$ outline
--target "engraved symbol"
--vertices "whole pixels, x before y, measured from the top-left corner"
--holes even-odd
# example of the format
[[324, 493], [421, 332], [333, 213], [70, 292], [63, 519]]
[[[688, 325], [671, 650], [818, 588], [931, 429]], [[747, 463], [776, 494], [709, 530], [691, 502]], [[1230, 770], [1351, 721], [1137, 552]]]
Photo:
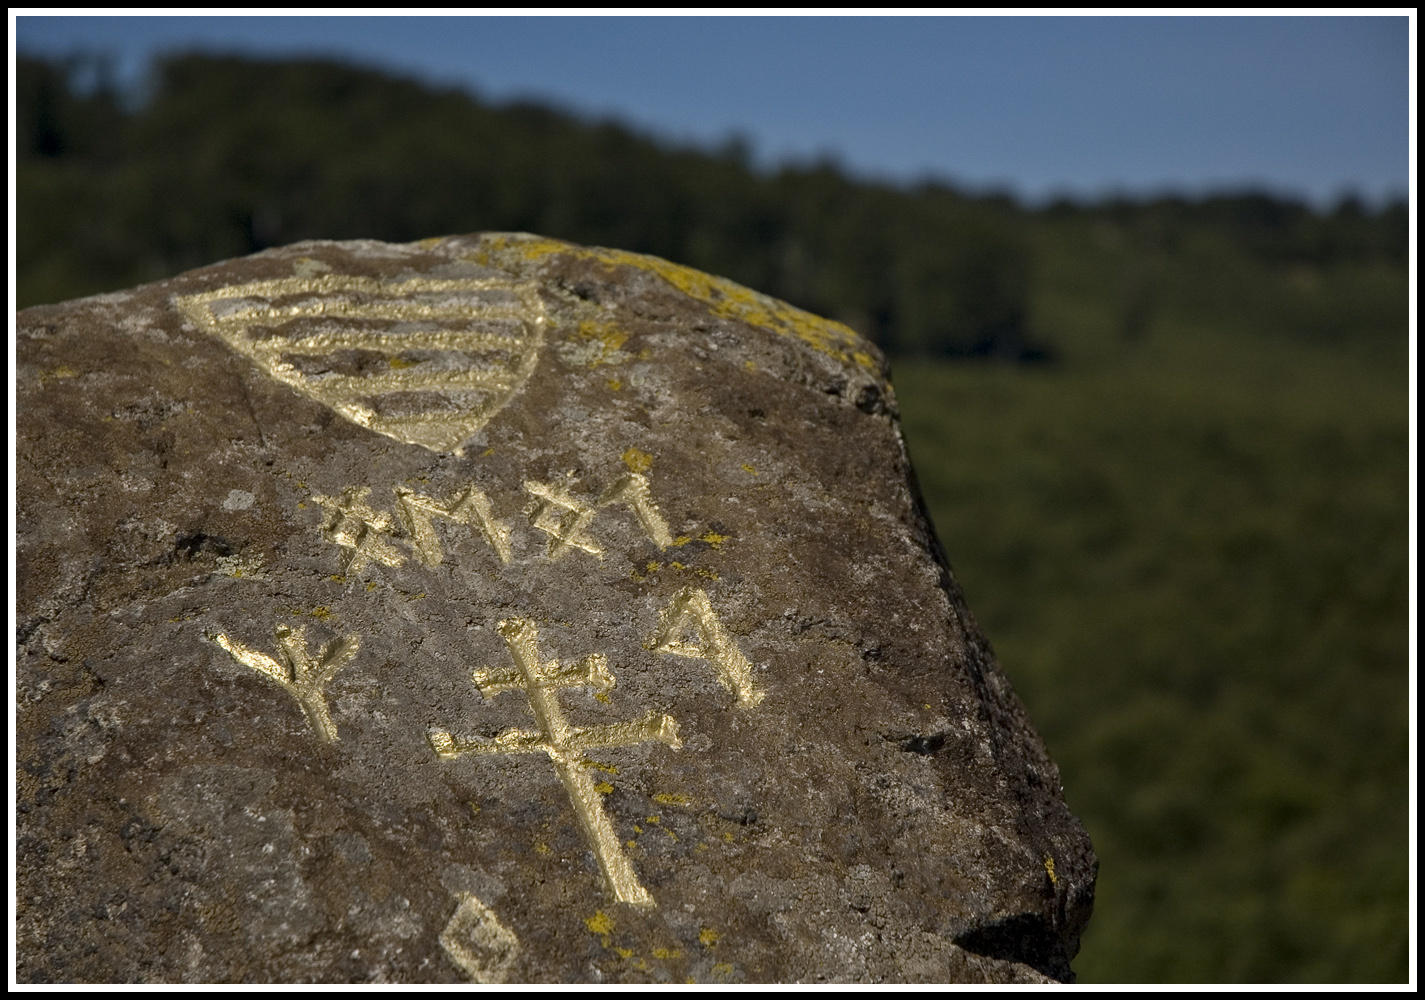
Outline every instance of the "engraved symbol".
[[493, 912], [473, 895], [461, 892], [458, 907], [439, 936], [440, 944], [450, 958], [471, 981], [489, 984], [505, 982], [518, 956], [520, 944], [514, 933], [500, 923]]
[[651, 499], [648, 480], [641, 474], [634, 472], [622, 477], [591, 506], [571, 494], [566, 487], [532, 481], [524, 482], [524, 489], [538, 499], [528, 513], [531, 525], [549, 535], [548, 554], [551, 559], [557, 559], [573, 546], [600, 557], [604, 550], [584, 532], [600, 508], [617, 504], [625, 505], [633, 511], [643, 529], [661, 549], [674, 543], [669, 528]]
[[255, 362], [263, 371], [356, 423], [393, 439], [439, 452], [454, 451], [508, 402], [535, 370], [547, 320], [533, 284], [494, 279], [442, 280], [419, 278], [398, 281], [334, 274], [308, 272], [291, 278], [254, 282], [175, 299], [175, 304], [198, 326]]
[[[660, 613], [660, 627], [651, 647], [657, 652], [707, 660], [713, 665], [717, 679], [723, 687], [735, 693], [737, 704], [752, 707], [760, 703], [766, 695], [753, 682], [751, 665], [717, 619], [705, 592], [689, 586], [676, 594], [669, 607]], [[690, 630], [695, 640], [691, 644], [683, 640]]]
[[623, 477], [601, 497], [598, 503], [600, 507], [618, 503], [625, 504], [633, 510], [646, 533], [661, 548], [666, 548], [672, 544], [673, 540], [667, 525], [652, 502], [647, 478], [640, 473], [632, 472]]
[[228, 652], [233, 659], [276, 682], [297, 699], [318, 737], [327, 742], [334, 742], [339, 738], [326, 703], [324, 688], [337, 671], [349, 661], [359, 649], [359, 641], [353, 636], [337, 638], [322, 646], [314, 658], [308, 654], [303, 628], [294, 629], [285, 625], [276, 627], [276, 640], [281, 662], [232, 639], [222, 632], [208, 637]]
[[443, 562], [443, 552], [431, 520], [438, 517], [477, 527], [505, 564], [510, 561], [509, 530], [505, 524], [493, 517], [490, 501], [481, 490], [470, 487], [443, 503], [401, 488], [397, 488], [397, 514], [407, 532], [414, 539], [418, 554], [426, 565], [433, 567]]
[[565, 787], [586, 838], [598, 862], [608, 888], [620, 902], [652, 906], [654, 900], [640, 884], [608, 818], [593, 780], [588, 773], [583, 751], [597, 747], [622, 746], [657, 740], [676, 750], [681, 746], [675, 718], [650, 712], [643, 720], [590, 727], [571, 726], [557, 700], [560, 688], [589, 685], [605, 691], [616, 683], [604, 656], [595, 653], [575, 666], [561, 668], [556, 660], [540, 663], [537, 628], [532, 621], [517, 619], [498, 624], [514, 663], [514, 668], [487, 668], [475, 671], [472, 678], [484, 697], [491, 698], [506, 690], [523, 689], [540, 728], [536, 731], [510, 729], [490, 740], [458, 739], [445, 730], [433, 729], [428, 734], [429, 743], [441, 758], [451, 759], [467, 753], [546, 753]]
[[370, 492], [370, 487], [352, 488], [346, 490], [340, 500], [320, 495], [312, 497], [328, 512], [328, 519], [322, 530], [323, 536], [328, 540], [350, 550], [342, 571], [347, 575], [358, 575], [370, 560], [391, 567], [400, 566], [404, 561], [404, 556], [388, 542], [391, 525], [387, 514], [373, 510], [365, 502]]
[[527, 480], [523, 485], [525, 490], [538, 498], [529, 513], [530, 524], [549, 535], [548, 554], [551, 559], [557, 559], [573, 546], [592, 554], [602, 556], [602, 549], [595, 541], [585, 535], [584, 531], [597, 513], [597, 509], [579, 500], [562, 487]]

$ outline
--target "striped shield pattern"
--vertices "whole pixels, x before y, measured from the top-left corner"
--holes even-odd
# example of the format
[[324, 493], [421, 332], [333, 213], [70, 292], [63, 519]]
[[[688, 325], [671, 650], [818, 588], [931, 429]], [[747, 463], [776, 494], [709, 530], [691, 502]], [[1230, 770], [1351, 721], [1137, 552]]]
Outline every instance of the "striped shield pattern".
[[535, 370], [546, 324], [545, 310], [532, 284], [504, 279], [441, 279], [418, 277], [395, 281], [332, 273], [252, 282], [174, 299], [176, 306], [198, 326], [253, 361], [265, 373], [359, 425], [399, 441], [441, 452], [455, 452], [509, 401]]

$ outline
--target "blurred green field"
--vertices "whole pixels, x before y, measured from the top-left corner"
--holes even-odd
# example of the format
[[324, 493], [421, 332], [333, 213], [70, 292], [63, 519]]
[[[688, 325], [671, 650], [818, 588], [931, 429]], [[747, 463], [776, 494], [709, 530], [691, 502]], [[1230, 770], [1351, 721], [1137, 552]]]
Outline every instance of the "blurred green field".
[[1130, 339], [1117, 332], [1111, 302], [1085, 276], [1096, 251], [1069, 238], [1045, 262], [1062, 270], [1040, 298], [1040, 323], [1068, 331], [1064, 361], [1052, 367], [915, 361], [894, 371], [907, 438], [935, 523], [969, 602], [1061, 769], [1068, 802], [1090, 830], [1101, 864], [1096, 911], [1075, 966], [1081, 981], [1403, 982], [1407, 977], [1408, 489], [1407, 383], [1402, 343], [1345, 346], [1278, 337], [1225, 315], [1206, 325], [1168, 307]]

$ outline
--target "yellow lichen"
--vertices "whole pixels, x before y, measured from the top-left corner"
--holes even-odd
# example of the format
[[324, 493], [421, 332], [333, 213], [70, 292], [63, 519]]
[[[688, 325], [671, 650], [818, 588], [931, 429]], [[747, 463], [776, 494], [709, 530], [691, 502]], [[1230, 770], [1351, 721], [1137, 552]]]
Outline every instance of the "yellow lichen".
[[699, 940], [702, 945], [709, 948], [713, 947], [718, 943], [720, 936], [718, 932], [711, 928], [703, 928], [699, 934]]
[[621, 349], [630, 335], [616, 324], [606, 321], [584, 320], [578, 326], [568, 348], [560, 352], [573, 363], [581, 364], [592, 368], [604, 364], [619, 364], [629, 359], [630, 355]]
[[601, 910], [597, 910], [592, 916], [585, 918], [584, 922], [589, 932], [600, 936], [603, 947], [608, 948], [611, 942], [611, 935], [615, 928], [615, 923], [612, 917]]
[[[668, 568], [680, 572], [689, 572], [703, 577], [710, 580], [719, 580], [719, 574], [714, 570], [685, 564], [677, 561], [672, 561], [667, 564]], [[660, 568], [657, 563], [649, 563], [648, 568], [648, 575]], [[690, 539], [685, 536], [674, 542], [675, 546], [687, 543]], [[645, 579], [646, 575], [640, 576], [635, 569], [633, 573], [634, 579]]]
[[748, 323], [781, 335], [798, 339], [839, 360], [852, 362], [874, 372], [876, 367], [870, 355], [860, 348], [863, 342], [855, 331], [841, 323], [823, 318], [725, 279], [656, 257], [605, 248], [584, 248], [553, 239], [522, 236], [501, 236], [486, 241], [491, 250], [511, 252], [532, 263], [557, 252], [596, 260], [612, 266], [630, 266], [656, 275], [683, 293], [704, 303], [715, 315]]
[[527, 261], [536, 261], [552, 253], [576, 251], [580, 248], [572, 244], [550, 238], [506, 237], [497, 237], [489, 241], [496, 250], [510, 249]]
[[716, 315], [748, 323], [779, 334], [802, 340], [814, 348], [843, 361], [849, 360], [871, 370], [875, 367], [869, 355], [858, 349], [861, 338], [847, 326], [815, 315], [722, 278], [651, 256], [601, 248], [581, 251], [610, 264], [632, 266], [657, 275], [682, 292], [708, 305]]
[[642, 474], [650, 470], [654, 462], [654, 456], [635, 447], [630, 447], [621, 456], [623, 462], [633, 472]]
[[599, 341], [609, 354], [620, 349], [628, 339], [628, 332], [621, 330], [615, 323], [586, 320], [580, 323], [578, 329], [579, 336], [586, 339]]
[[685, 796], [679, 794], [665, 793], [658, 793], [653, 796], [654, 801], [662, 804], [685, 805], [689, 804], [689, 799]]
[[655, 561], [651, 561], [646, 564], [646, 568], [642, 572], [636, 567], [629, 572], [632, 579], [640, 581], [646, 580], [655, 573], [662, 569], [662, 564]]
[[[621, 349], [629, 335], [616, 324], [607, 321], [585, 320], [579, 323], [570, 336], [556, 346], [559, 355], [567, 364], [592, 368], [602, 365], [617, 365], [629, 360], [631, 355]], [[610, 379], [610, 388], [617, 390], [623, 385], [618, 379]]]

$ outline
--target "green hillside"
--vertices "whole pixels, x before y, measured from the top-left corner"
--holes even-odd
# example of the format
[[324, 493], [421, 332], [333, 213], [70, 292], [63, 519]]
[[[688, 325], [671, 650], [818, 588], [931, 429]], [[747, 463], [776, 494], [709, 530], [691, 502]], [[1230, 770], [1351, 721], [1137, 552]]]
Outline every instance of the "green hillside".
[[737, 146], [718, 152], [673, 148], [614, 124], [592, 124], [543, 107], [490, 105], [374, 72], [329, 64], [186, 56], [163, 63], [142, 102], [72, 86], [72, 66], [20, 58], [17, 89], [19, 303], [26, 306], [124, 286], [302, 238], [410, 239], [477, 230], [522, 230], [656, 254], [740, 281], [851, 324], [888, 348], [915, 466], [957, 577], [1062, 770], [1068, 801], [1090, 830], [1102, 863], [1098, 906], [1076, 965], [1082, 981], [1405, 981], [1408, 931], [1408, 231], [1404, 204], [1371, 210], [1347, 200], [1329, 212], [1263, 195], [1024, 207], [1007, 198], [973, 197], [947, 186], [897, 187], [860, 182], [829, 164], [758, 173]]
[[973, 607], [1062, 770], [1068, 801], [1088, 826], [1101, 860], [1098, 907], [1076, 966], [1083, 980], [1402, 981], [1407, 959], [1407, 434], [1403, 379], [1320, 351], [1261, 351], [1207, 336], [1090, 370], [905, 366], [897, 381], [913, 453], [939, 531]]

